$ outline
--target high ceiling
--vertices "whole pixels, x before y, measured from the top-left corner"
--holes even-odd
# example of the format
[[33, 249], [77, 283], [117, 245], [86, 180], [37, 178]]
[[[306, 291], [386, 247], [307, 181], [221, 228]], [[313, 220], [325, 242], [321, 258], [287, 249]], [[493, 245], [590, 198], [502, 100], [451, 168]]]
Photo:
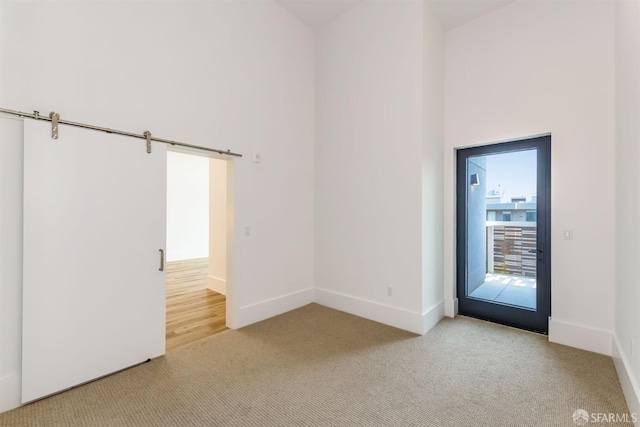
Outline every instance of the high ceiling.
[[446, 30], [462, 25], [488, 13], [514, 2], [516, 0], [427, 0], [427, 2], [438, 19]]
[[312, 28], [316, 30], [353, 6], [363, 0], [274, 0], [290, 11], [292, 14], [300, 19]]
[[[436, 16], [446, 30], [462, 25], [478, 17], [511, 3], [516, 0], [426, 0]], [[332, 20], [342, 13], [354, 6], [363, 0], [275, 0], [312, 28], [316, 30]]]

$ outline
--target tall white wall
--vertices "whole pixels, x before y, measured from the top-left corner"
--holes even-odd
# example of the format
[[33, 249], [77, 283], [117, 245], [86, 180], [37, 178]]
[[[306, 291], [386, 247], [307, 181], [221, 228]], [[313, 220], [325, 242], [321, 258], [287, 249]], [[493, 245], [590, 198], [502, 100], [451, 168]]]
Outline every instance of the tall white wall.
[[209, 256], [209, 165], [210, 159], [207, 157], [168, 151], [167, 156], [167, 240], [166, 245], [167, 261], [172, 261], [205, 258]]
[[[425, 19], [422, 1], [385, 2], [363, 1], [321, 29], [317, 37], [316, 170], [316, 300], [322, 304], [385, 323], [420, 333], [440, 318], [442, 297], [439, 293], [437, 255], [430, 266], [426, 283], [433, 288], [423, 293], [423, 216], [428, 217], [429, 233], [438, 227], [438, 212], [429, 205], [423, 215], [423, 168], [436, 175], [436, 182], [424, 192], [438, 201], [438, 168], [430, 169], [441, 157], [423, 159], [426, 147], [430, 157], [438, 152], [438, 129], [426, 136], [426, 110], [439, 108], [437, 99], [425, 107], [425, 63], [427, 56], [438, 57], [437, 46], [429, 56], [425, 51]], [[429, 88], [436, 86], [439, 75], [429, 75]], [[430, 252], [435, 252], [439, 239], [436, 232]], [[434, 45], [439, 36], [434, 28]]]
[[[449, 300], [447, 314], [452, 316], [455, 306], [454, 149], [547, 133], [552, 133], [552, 308], [550, 328], [550, 340], [607, 354], [611, 354], [611, 335], [614, 325], [614, 233], [614, 3], [601, 1], [555, 1], [551, 2], [517, 2], [448, 32], [446, 37], [445, 154], [445, 297]], [[574, 230], [574, 240], [562, 240], [565, 228]]]
[[424, 317], [423, 331], [425, 332], [444, 315], [443, 266], [443, 166], [442, 161], [444, 145], [444, 100], [445, 34], [443, 28], [435, 18], [427, 3], [424, 8], [423, 21], [424, 44], [423, 51], [424, 93], [422, 172], [422, 297], [422, 310]]
[[[234, 327], [239, 327], [305, 304], [313, 299], [314, 167], [314, 33], [272, 1], [240, 2], [60, 2], [3, 2], [0, 26], [0, 88], [2, 107], [29, 111], [37, 109], [44, 114], [56, 109], [66, 119], [139, 132], [150, 130], [155, 136], [244, 153], [247, 157], [234, 160], [235, 218]], [[14, 360], [20, 360], [20, 310], [0, 311], [2, 361], [0, 365], [0, 395], [10, 400], [20, 391], [14, 385], [19, 372]], [[15, 277], [3, 283], [2, 304], [19, 304], [21, 282]], [[3, 242], [12, 254], [21, 254], [21, 240], [14, 236]], [[15, 215], [10, 199], [2, 198], [0, 212]], [[260, 149], [263, 163], [252, 163], [250, 153]], [[16, 166], [7, 179], [17, 182], [22, 178]], [[20, 162], [18, 147], [11, 160]], [[251, 226], [250, 236], [245, 236], [244, 226]]]
[[616, 306], [614, 352], [614, 359], [631, 413], [640, 414], [640, 311], [638, 307], [640, 300], [640, 283], [638, 279], [638, 266], [640, 262], [640, 194], [640, 171], [638, 167], [640, 160], [640, 0], [618, 0], [617, 4], [616, 19], [616, 182], [615, 190], [616, 196]]

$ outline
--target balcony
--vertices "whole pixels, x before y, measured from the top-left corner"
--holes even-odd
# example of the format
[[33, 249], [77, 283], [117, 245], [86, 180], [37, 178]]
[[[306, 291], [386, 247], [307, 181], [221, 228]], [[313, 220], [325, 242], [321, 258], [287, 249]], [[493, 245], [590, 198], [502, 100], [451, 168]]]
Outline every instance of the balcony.
[[469, 297], [505, 304], [528, 308], [535, 310], [536, 306], [536, 279], [534, 278], [503, 274], [487, 273], [485, 281], [470, 294]]
[[486, 257], [486, 274], [483, 282], [473, 290], [468, 296], [474, 298], [536, 310], [536, 270], [537, 264], [536, 253], [529, 250], [536, 250], [536, 222], [486, 221], [486, 240], [487, 244]]

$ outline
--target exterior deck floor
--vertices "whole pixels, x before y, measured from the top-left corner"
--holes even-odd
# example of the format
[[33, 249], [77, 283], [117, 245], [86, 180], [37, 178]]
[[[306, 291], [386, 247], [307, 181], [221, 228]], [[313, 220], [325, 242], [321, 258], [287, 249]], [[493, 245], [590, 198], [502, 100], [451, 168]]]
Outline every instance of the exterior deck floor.
[[488, 273], [483, 283], [468, 296], [470, 297], [500, 303], [513, 305], [536, 310], [536, 279], [531, 277], [526, 277], [493, 273]]

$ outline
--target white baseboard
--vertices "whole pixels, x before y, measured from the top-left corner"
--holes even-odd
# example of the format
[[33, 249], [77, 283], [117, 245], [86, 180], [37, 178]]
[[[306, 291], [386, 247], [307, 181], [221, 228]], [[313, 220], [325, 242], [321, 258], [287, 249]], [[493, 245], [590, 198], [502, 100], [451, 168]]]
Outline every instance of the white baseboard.
[[304, 306], [313, 302], [313, 288], [309, 288], [304, 290], [299, 291], [264, 301], [239, 308], [234, 314], [234, 329], [238, 329], [249, 325], [284, 313]]
[[430, 331], [433, 327], [437, 325], [440, 320], [444, 317], [444, 312], [445, 304], [444, 299], [422, 314], [423, 326], [423, 330], [422, 334], [425, 334]]
[[453, 318], [458, 314], [458, 299], [456, 298], [445, 298], [444, 301], [444, 315], [448, 317]]
[[612, 332], [587, 327], [557, 320], [549, 318], [549, 341], [609, 356], [612, 355]]
[[167, 251], [166, 256], [166, 261], [170, 262], [195, 259], [208, 258], [209, 256], [208, 251], [177, 251], [173, 252], [171, 251]]
[[640, 426], [640, 385], [637, 378], [635, 378], [631, 370], [627, 355], [624, 351], [617, 334], [614, 334], [613, 341], [613, 352], [612, 356], [629, 410], [629, 414], [635, 414], [638, 420], [635, 424], [636, 426]]
[[227, 287], [226, 280], [210, 275], [208, 275], [207, 280], [207, 288], [213, 291], [223, 295], [227, 295]]
[[21, 406], [21, 373], [16, 373], [0, 378], [0, 413], [5, 412], [18, 407]]
[[315, 288], [314, 291], [315, 296], [314, 301], [321, 305], [351, 314], [391, 326], [421, 335], [425, 333], [424, 326], [437, 323], [439, 319], [433, 323], [438, 314], [440, 304], [424, 314], [425, 320], [421, 314], [355, 297], [324, 289]]

